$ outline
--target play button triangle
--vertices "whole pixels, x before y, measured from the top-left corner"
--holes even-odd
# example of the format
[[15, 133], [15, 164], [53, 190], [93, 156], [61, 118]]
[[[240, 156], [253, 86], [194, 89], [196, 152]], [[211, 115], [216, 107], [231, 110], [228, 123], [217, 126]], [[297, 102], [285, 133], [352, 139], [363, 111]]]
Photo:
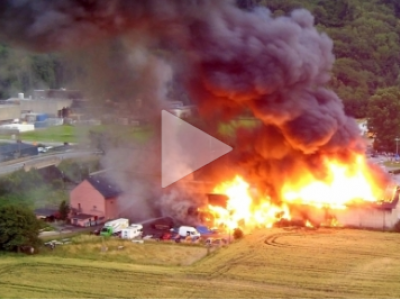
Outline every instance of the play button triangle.
[[188, 175], [213, 161], [227, 153], [232, 152], [232, 147], [227, 145], [179, 118], [164, 110], [162, 110], [162, 187], [164, 188]]

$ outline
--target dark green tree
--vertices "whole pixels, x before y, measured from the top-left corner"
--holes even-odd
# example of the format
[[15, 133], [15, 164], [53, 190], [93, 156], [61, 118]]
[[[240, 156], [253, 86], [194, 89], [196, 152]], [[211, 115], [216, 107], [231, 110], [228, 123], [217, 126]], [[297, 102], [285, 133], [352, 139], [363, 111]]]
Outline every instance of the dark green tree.
[[390, 151], [394, 152], [396, 147], [395, 138], [400, 136], [400, 89], [396, 87], [389, 87], [391, 88], [379, 89], [369, 101], [368, 112], [368, 126], [374, 131], [376, 135], [374, 146], [375, 150]]
[[66, 220], [68, 217], [70, 211], [70, 207], [69, 206], [65, 200], [63, 200], [60, 204], [59, 209], [60, 219], [62, 220]]
[[256, 1], [254, 0], [236, 0], [236, 3], [238, 7], [245, 10], [249, 10], [253, 9], [256, 5]]
[[[326, 26], [335, 27], [339, 27], [343, 26], [348, 22], [353, 20], [355, 15], [355, 7], [352, 2], [353, 1], [347, 0], [338, 0], [334, 1], [326, 0], [319, 0], [317, 4], [320, 8], [318, 17], [318, 21], [322, 24]], [[321, 12], [322, 14], [323, 18], [321, 18]], [[322, 12], [323, 8], [324, 12]]]
[[26, 208], [20, 206], [10, 205], [8, 206], [0, 207], [0, 249], [10, 251], [19, 251], [21, 246], [36, 246], [40, 241], [38, 237], [40, 226], [40, 222], [33, 213], [33, 212]]
[[396, 16], [396, 17], [400, 17], [400, 2], [397, 0], [380, 0], [380, 2], [387, 5], [393, 9]]

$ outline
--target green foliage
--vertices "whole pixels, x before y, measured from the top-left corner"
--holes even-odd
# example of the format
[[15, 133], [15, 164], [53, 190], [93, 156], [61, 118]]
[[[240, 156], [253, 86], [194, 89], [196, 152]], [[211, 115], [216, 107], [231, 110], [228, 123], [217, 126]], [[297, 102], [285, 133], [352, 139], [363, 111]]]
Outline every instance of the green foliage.
[[37, 245], [39, 241], [38, 237], [40, 226], [40, 222], [37, 220], [35, 215], [29, 209], [19, 206], [11, 206], [0, 207], [0, 249], [10, 251], [18, 250], [22, 246], [32, 246]]
[[68, 125], [63, 125], [61, 126], [54, 126], [39, 130], [24, 132], [20, 133], [19, 138], [25, 141], [46, 142], [61, 142], [76, 143], [78, 139], [78, 133], [85, 133], [83, 129]]
[[101, 170], [100, 160], [96, 159], [78, 161], [76, 160], [68, 159], [61, 162], [58, 167], [67, 177], [76, 182], [79, 182], [88, 177], [90, 173], [92, 173]]
[[346, 113], [351, 116], [358, 118], [366, 118], [369, 99], [380, 89], [400, 84], [399, 74], [400, 70], [400, 23], [398, 19], [400, 15], [400, 1], [394, 0], [307, 0], [299, 1], [291, 0], [287, 1], [275, 0], [259, 0], [258, 4], [268, 7], [272, 12], [274, 16], [286, 15], [296, 8], [305, 8], [311, 11], [315, 18], [315, 22], [320, 31], [327, 33], [334, 43], [334, 52], [336, 59], [332, 73], [332, 78], [330, 86], [343, 100]]
[[397, 0], [380, 0], [381, 3], [385, 4], [391, 8], [392, 8], [396, 16], [396, 17], [400, 17], [400, 2]]
[[31, 53], [17, 48], [13, 48], [5, 44], [0, 44], [0, 99], [4, 99], [15, 96], [17, 92], [31, 93], [34, 89], [43, 88], [58, 88], [72, 85], [77, 73], [76, 66], [67, 63], [61, 55], [52, 53], [43, 54]]
[[62, 220], [66, 220], [68, 217], [70, 211], [70, 207], [69, 206], [65, 200], [63, 200], [60, 204], [59, 208], [60, 218]]
[[334, 1], [328, 0], [319, 0], [315, 9], [314, 12], [317, 16], [317, 23], [327, 27], [341, 27], [345, 25], [345, 24], [354, 20], [356, 12], [356, 8], [353, 1], [349, 0], [338, 0]]
[[374, 149], [381, 150], [390, 151], [394, 152], [396, 147], [395, 138], [400, 136], [400, 89], [396, 87], [390, 87], [392, 88], [379, 89], [376, 93], [370, 100], [368, 108], [368, 122], [369, 126], [376, 134]]
[[0, 207], [12, 204], [17, 204], [32, 209], [45, 206], [58, 206], [61, 201], [68, 199], [68, 195], [64, 188], [63, 183], [60, 183], [58, 179], [51, 182], [46, 182], [35, 169], [33, 169], [27, 172], [20, 170], [0, 178]]

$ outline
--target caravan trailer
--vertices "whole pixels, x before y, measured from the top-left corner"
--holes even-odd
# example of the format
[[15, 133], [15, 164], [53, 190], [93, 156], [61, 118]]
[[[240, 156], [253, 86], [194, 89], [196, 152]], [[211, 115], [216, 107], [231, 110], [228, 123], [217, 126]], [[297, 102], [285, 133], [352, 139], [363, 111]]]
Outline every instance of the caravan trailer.
[[121, 230], [121, 238], [124, 239], [132, 239], [142, 237], [143, 233], [143, 226], [140, 224], [133, 224], [128, 227]]

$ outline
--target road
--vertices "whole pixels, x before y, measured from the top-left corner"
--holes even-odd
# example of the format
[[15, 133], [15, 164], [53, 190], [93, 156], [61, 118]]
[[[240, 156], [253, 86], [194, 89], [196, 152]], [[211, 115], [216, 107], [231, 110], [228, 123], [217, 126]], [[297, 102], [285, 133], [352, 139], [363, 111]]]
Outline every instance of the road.
[[42, 162], [51, 161], [52, 159], [56, 159], [61, 160], [95, 155], [93, 151], [87, 150], [74, 150], [70, 149], [63, 152], [40, 154], [36, 156], [27, 157], [12, 161], [0, 163], [0, 175], [2, 175], [10, 173], [23, 168], [25, 165], [29, 165], [38, 164]]
[[103, 227], [103, 225], [99, 225], [88, 227], [77, 227], [70, 225], [53, 225], [56, 229], [53, 231], [46, 231], [40, 232], [39, 237], [46, 239], [59, 239], [64, 237], [73, 234], [83, 233], [95, 230], [95, 229], [99, 229]]
[[[65, 144], [62, 142], [50, 142], [52, 141], [45, 142], [42, 141], [38, 142], [35, 143], [39, 144], [43, 144], [47, 146], [61, 146]], [[0, 139], [0, 143], [16, 143], [16, 140], [12, 139]], [[33, 144], [34, 142], [32, 141], [22, 140], [23, 143], [29, 144]], [[71, 142], [70, 145], [72, 145]]]

